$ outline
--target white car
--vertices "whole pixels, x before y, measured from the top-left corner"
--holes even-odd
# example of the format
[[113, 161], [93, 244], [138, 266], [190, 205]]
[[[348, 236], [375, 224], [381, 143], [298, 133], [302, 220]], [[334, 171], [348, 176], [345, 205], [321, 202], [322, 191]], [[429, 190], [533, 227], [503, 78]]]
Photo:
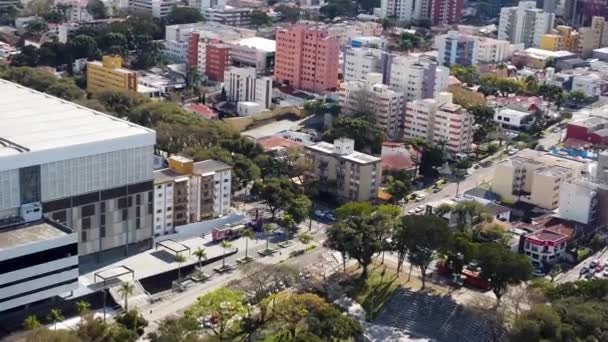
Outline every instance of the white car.
[[421, 213], [422, 213], [424, 209], [424, 207], [422, 206], [418, 206], [417, 208], [416, 206], [415, 213], [418, 213], [416, 214]]

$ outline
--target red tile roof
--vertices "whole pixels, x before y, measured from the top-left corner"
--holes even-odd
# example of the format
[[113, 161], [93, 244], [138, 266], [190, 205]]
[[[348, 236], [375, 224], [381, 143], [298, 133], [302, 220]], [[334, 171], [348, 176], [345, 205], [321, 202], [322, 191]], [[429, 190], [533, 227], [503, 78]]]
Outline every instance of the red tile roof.
[[299, 143], [282, 137], [276, 136], [267, 136], [257, 140], [257, 143], [262, 147], [264, 152], [267, 152], [277, 147], [294, 148], [301, 148], [303, 145]]
[[543, 229], [538, 231], [537, 231], [528, 235], [528, 237], [541, 241], [545, 241], [556, 242], [567, 238], [569, 237], [565, 235], [548, 229]]
[[201, 116], [210, 119], [214, 119], [218, 117], [218, 115], [214, 110], [207, 106], [203, 104], [195, 103], [190, 103], [186, 105], [185, 104], [185, 109]]

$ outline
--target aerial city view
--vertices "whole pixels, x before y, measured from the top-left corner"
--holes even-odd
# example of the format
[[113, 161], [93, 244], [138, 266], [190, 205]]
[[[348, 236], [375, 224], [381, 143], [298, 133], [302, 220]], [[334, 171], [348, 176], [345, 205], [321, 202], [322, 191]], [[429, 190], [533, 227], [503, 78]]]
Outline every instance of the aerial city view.
[[608, 0], [0, 0], [0, 341], [21, 342], [309, 342], [504, 342], [608, 342]]

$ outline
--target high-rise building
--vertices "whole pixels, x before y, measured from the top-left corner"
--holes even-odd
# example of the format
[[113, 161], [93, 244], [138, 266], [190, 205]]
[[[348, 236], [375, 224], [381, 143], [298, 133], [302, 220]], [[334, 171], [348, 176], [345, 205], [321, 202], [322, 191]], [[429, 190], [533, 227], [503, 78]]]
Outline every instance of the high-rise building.
[[110, 90], [119, 91], [128, 91], [137, 92], [137, 72], [123, 68], [122, 67], [122, 58], [119, 56], [103, 56], [101, 61], [92, 61], [87, 63], [87, 91], [92, 93]]
[[551, 13], [545, 12], [541, 9], [536, 9], [536, 1], [521, 1], [518, 6], [512, 7], [506, 7], [502, 8], [500, 16], [498, 34], [498, 39], [503, 40], [507, 40], [514, 44], [523, 44], [526, 48], [535, 46], [539, 46], [540, 42], [542, 36], [551, 32], [555, 19], [555, 13]]
[[361, 80], [365, 79], [368, 73], [373, 72], [383, 73], [383, 56], [387, 53], [379, 49], [362, 47], [358, 48], [349, 47], [343, 50], [343, 79], [345, 82]]
[[276, 32], [276, 49], [274, 79], [278, 82], [285, 84], [296, 89], [320, 93], [324, 93], [329, 90], [335, 90], [338, 85], [339, 51], [339, 40], [329, 37], [326, 27], [303, 24], [296, 24]]
[[553, 33], [542, 35], [539, 46], [541, 49], [555, 51], [562, 51], [564, 50], [576, 53], [578, 49], [579, 41], [579, 33], [573, 30], [570, 26], [565, 26], [561, 25], [556, 27]]
[[422, 57], [410, 56], [400, 56], [392, 59], [390, 70], [390, 79], [386, 82], [393, 88], [403, 92], [406, 98], [406, 102], [418, 99], [433, 98], [446, 89], [449, 76], [449, 69]]
[[208, 22], [221, 24], [238, 27], [245, 27], [250, 26], [251, 22], [251, 15], [252, 9], [244, 7], [221, 6], [213, 7], [202, 9], [203, 18]]
[[339, 91], [339, 102], [345, 113], [352, 113], [360, 111], [368, 111], [374, 115], [375, 122], [377, 126], [384, 130], [387, 135], [390, 139], [400, 139], [402, 134], [403, 114], [405, 107], [405, 97], [403, 93], [392, 89], [389, 86], [382, 84], [382, 75], [377, 73], [370, 73], [365, 81], [360, 80], [345, 82], [341, 84]]
[[468, 66], [475, 65], [479, 63], [499, 63], [508, 60], [511, 56], [513, 48], [510, 42], [507, 41], [471, 35], [457, 31], [448, 31], [448, 34], [439, 35], [435, 37], [435, 45], [438, 50], [438, 62], [442, 65], [448, 66], [457, 65]]
[[[337, 197], [344, 200], [359, 201], [363, 201], [372, 200], [377, 198], [378, 190], [382, 178], [381, 158], [354, 151], [354, 140], [345, 138], [334, 140], [334, 144], [322, 142], [307, 146], [305, 146], [307, 158], [310, 160], [312, 167], [307, 176], [318, 181], [328, 189], [334, 188]], [[335, 186], [329, 185], [335, 182]]]
[[44, 217], [70, 227], [78, 236], [78, 253], [82, 256], [119, 248], [131, 251], [151, 247], [153, 235], [153, 153], [156, 140], [154, 131], [122, 120], [0, 79], [0, 122], [0, 218], [12, 218], [17, 222], [26, 222]]
[[447, 25], [456, 23], [460, 22], [462, 15], [463, 0], [432, 0], [431, 3], [430, 17], [432, 25]]
[[578, 49], [575, 52], [583, 58], [589, 58], [593, 54], [593, 50], [599, 48], [608, 46], [608, 23], [603, 17], [593, 16], [590, 27], [583, 27], [579, 29]]
[[228, 100], [234, 102], [255, 102], [260, 104], [265, 108], [270, 108], [272, 97], [272, 79], [268, 77], [256, 77], [256, 69], [252, 67], [242, 68], [236, 67], [232, 67], [227, 69], [224, 76], [224, 86]]
[[231, 166], [218, 161], [210, 160], [195, 162], [190, 159], [180, 156], [171, 156], [169, 160], [169, 168], [154, 171], [154, 236], [176, 233], [175, 228], [182, 225], [193, 223], [222, 216], [229, 213], [231, 197]]
[[411, 21], [429, 18], [432, 0], [381, 0], [380, 15], [383, 18], [388, 18], [393, 17], [402, 22]]
[[174, 6], [176, 6], [177, 2], [176, 0], [129, 0], [128, 2], [129, 6], [128, 7], [130, 11], [139, 14], [147, 15], [156, 18], [162, 18], [167, 16], [171, 11]]
[[473, 117], [459, 105], [452, 103], [452, 94], [447, 92], [442, 92], [434, 99], [427, 99], [415, 100], [407, 103], [403, 123], [403, 136], [407, 138], [421, 138], [433, 144], [445, 143], [445, 147], [448, 152], [454, 154], [468, 152], [472, 141], [473, 131]]
[[217, 43], [212, 43], [206, 44], [205, 51], [205, 74], [209, 80], [219, 82], [224, 82], [224, 74], [231, 64], [231, 46], [223, 43]]

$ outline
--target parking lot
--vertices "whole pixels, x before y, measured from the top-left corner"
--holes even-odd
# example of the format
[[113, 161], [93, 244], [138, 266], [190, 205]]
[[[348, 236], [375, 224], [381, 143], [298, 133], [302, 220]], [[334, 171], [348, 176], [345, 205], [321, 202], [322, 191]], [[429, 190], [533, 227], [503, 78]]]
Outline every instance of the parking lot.
[[[590, 279], [593, 277], [607, 279], [608, 275], [607, 269], [608, 263], [608, 253], [607, 255], [608, 248], [604, 248], [588, 258], [568, 271], [557, 276], [555, 281], [559, 283], [572, 282], [582, 279]], [[591, 267], [591, 262], [600, 262], [600, 267], [597, 266]], [[581, 272], [582, 268], [587, 268], [586, 272]], [[595, 271], [589, 271], [592, 267]]]

